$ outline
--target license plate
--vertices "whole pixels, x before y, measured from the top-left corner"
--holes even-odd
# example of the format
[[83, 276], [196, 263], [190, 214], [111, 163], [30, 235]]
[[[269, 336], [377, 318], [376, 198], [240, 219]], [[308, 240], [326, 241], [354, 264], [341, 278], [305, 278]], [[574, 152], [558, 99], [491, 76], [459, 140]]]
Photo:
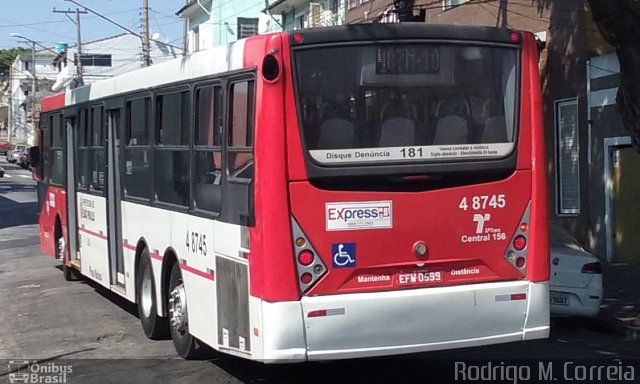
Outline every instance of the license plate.
[[432, 283], [439, 283], [443, 282], [443, 273], [440, 271], [431, 272], [423, 271], [417, 271], [415, 272], [401, 273], [396, 276], [396, 282], [398, 286], [413, 285], [418, 285]]
[[568, 306], [569, 304], [569, 299], [567, 296], [561, 295], [551, 295], [550, 298], [550, 303], [556, 305]]

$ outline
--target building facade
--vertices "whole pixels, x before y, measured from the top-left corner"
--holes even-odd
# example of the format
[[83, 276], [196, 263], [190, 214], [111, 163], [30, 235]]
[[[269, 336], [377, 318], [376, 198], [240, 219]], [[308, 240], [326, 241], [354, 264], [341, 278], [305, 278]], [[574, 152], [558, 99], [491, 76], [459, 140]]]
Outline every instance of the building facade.
[[[7, 120], [7, 140], [13, 143], [24, 143], [35, 146], [35, 124], [39, 120], [40, 102], [44, 96], [80, 85], [80, 73], [75, 63], [78, 59], [76, 46], [69, 47], [62, 43], [53, 48], [36, 51], [35, 84], [33, 80], [33, 59], [31, 53], [18, 55], [12, 64], [9, 79], [5, 85]], [[143, 62], [141, 38], [132, 34], [126, 33], [90, 42], [83, 43], [80, 58], [82, 65], [81, 76], [83, 84], [89, 84], [103, 79], [132, 71], [141, 67]], [[151, 63], [155, 64], [176, 58], [181, 54], [177, 48], [161, 42], [152, 41], [150, 48]], [[31, 94], [34, 83], [36, 87], [35, 99]], [[0, 108], [0, 119], [2, 116], [2, 108]]]
[[[17, 55], [10, 68], [9, 80], [7, 88], [7, 136], [9, 142], [34, 145], [36, 140], [35, 133], [35, 125], [38, 121], [40, 108], [39, 100], [51, 92], [50, 89], [56, 80], [57, 71], [53, 64], [54, 53], [47, 50], [39, 50], [33, 55], [29, 53]], [[35, 57], [35, 82], [34, 79], [34, 55]], [[33, 94], [34, 84], [36, 92]]]
[[273, 15], [279, 15], [282, 22], [282, 30], [294, 30], [304, 28], [322, 27], [340, 25], [345, 24], [345, 9], [346, 5], [349, 0], [317, 0], [313, 1], [305, 0], [267, 0], [265, 11]]
[[183, 7], [177, 11], [176, 15], [185, 20], [187, 24], [186, 46], [188, 52], [193, 52], [232, 42], [259, 33], [282, 30], [282, 26], [279, 17], [263, 12], [266, 2], [254, 0], [247, 2], [224, 0], [217, 1], [209, 0], [191, 0]]
[[[551, 219], [570, 229], [583, 246], [607, 261], [640, 261], [639, 245], [640, 221], [629, 207], [640, 198], [640, 174], [631, 170], [640, 166], [640, 156], [630, 148], [630, 141], [615, 106], [615, 96], [620, 83], [618, 62], [613, 48], [605, 43], [592, 19], [586, 0], [415, 0], [415, 10], [425, 9], [427, 23], [468, 24], [510, 28], [534, 32], [540, 41], [539, 67], [541, 75], [548, 168], [548, 182]], [[393, 0], [347, 0], [346, 23], [394, 21]]]
[[[78, 60], [78, 53], [77, 46], [68, 47], [64, 44], [60, 47], [55, 47], [60, 51], [54, 62], [58, 72], [57, 78], [52, 90], [58, 91], [68, 86], [79, 86], [78, 78], [82, 77], [82, 83], [87, 84], [128, 72], [141, 68], [144, 64], [142, 49], [142, 39], [138, 36], [128, 33], [124, 33], [114, 36], [89, 42], [83, 43], [80, 57], [81, 69], [76, 64]], [[180, 49], [160, 41], [150, 41], [150, 59], [151, 65], [174, 59], [180, 55]]]

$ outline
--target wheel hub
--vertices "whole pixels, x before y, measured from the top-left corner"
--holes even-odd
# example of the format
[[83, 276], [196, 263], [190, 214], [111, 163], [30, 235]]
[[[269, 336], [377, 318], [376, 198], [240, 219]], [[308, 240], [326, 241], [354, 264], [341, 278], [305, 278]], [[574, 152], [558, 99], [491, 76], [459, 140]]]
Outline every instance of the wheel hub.
[[64, 262], [65, 247], [66, 245], [64, 239], [65, 238], [61, 236], [58, 240], [57, 243], [57, 253], [56, 258], [63, 262]]
[[147, 319], [151, 314], [151, 310], [153, 303], [153, 296], [152, 287], [151, 276], [148, 270], [144, 272], [141, 290], [140, 304], [144, 315]]
[[171, 327], [182, 333], [186, 332], [187, 326], [187, 310], [186, 297], [184, 287], [185, 286], [181, 283], [172, 290], [169, 297], [169, 315]]

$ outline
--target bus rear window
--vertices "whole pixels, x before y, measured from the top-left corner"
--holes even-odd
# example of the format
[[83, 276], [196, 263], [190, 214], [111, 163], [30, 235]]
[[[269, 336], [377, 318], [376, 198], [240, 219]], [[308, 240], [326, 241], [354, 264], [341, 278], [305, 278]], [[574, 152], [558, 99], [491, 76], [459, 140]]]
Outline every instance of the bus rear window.
[[302, 131], [307, 151], [315, 162], [324, 165], [350, 165], [384, 163], [438, 162], [456, 160], [480, 160], [504, 158], [514, 151], [516, 134], [517, 76], [517, 50], [513, 48], [477, 45], [416, 43], [412, 44], [386, 44], [312, 48], [300, 49], [295, 55], [297, 96], [300, 104]]

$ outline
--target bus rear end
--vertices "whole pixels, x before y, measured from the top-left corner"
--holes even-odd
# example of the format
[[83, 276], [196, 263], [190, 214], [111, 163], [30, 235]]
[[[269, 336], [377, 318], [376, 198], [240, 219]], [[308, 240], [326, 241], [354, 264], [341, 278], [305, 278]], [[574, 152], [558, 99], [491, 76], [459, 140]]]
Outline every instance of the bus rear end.
[[284, 109], [297, 111], [288, 115], [287, 128], [288, 189], [293, 253], [301, 306], [307, 360], [385, 355], [464, 347], [547, 337], [549, 333], [547, 215], [543, 140], [535, 42], [531, 34], [491, 28], [398, 24], [301, 31], [289, 35], [292, 85]]

